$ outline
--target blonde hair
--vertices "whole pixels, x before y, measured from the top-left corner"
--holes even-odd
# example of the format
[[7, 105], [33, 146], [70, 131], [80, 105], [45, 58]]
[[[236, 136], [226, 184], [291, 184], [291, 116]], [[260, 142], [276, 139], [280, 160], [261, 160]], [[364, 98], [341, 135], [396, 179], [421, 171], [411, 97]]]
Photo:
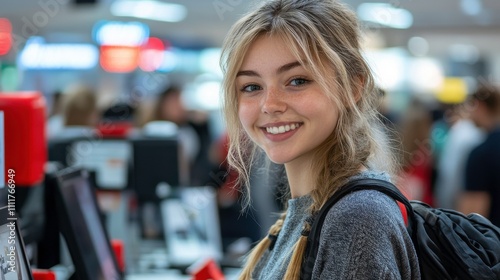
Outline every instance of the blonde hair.
[[[375, 123], [379, 123], [376, 103], [379, 97], [374, 85], [372, 74], [360, 51], [360, 32], [355, 14], [343, 4], [332, 0], [313, 0], [309, 1], [291, 0], [274, 0], [266, 2], [259, 8], [243, 17], [232, 27], [224, 43], [221, 58], [221, 66], [224, 73], [223, 88], [224, 94], [223, 107], [229, 138], [228, 164], [239, 173], [239, 183], [245, 185], [248, 193], [250, 171], [255, 164], [257, 147], [250, 140], [244, 131], [238, 117], [238, 95], [235, 83], [236, 75], [251, 44], [260, 36], [275, 36], [283, 40], [302, 65], [311, 73], [326, 95], [338, 104], [339, 116], [336, 128], [332, 133], [315, 151], [315, 161], [312, 167], [316, 179], [315, 186], [311, 194], [313, 202], [310, 208], [311, 214], [317, 212], [330, 196], [352, 176], [359, 172], [360, 166], [372, 167], [380, 161], [386, 164], [383, 169], [392, 171], [391, 160], [381, 159], [383, 147], [375, 140], [382, 134], [377, 132]], [[296, 244], [284, 279], [298, 279], [307, 238], [304, 234]], [[249, 256], [240, 279], [249, 279], [256, 264], [271, 242], [267, 236], [255, 248]], [[280, 230], [284, 218], [284, 214], [270, 230], [270, 236], [274, 236]], [[308, 232], [310, 225], [305, 223], [304, 228]], [[245, 201], [249, 203], [249, 195]]]

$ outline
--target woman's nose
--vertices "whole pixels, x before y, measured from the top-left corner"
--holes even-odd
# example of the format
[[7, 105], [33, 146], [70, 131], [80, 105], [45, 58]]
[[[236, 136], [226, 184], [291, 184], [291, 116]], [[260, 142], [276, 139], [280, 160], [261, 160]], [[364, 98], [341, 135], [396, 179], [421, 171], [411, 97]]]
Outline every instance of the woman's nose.
[[287, 105], [286, 100], [284, 94], [280, 91], [276, 89], [272, 88], [268, 89], [264, 95], [262, 102], [261, 108], [263, 113], [270, 114], [282, 113], [286, 111]]

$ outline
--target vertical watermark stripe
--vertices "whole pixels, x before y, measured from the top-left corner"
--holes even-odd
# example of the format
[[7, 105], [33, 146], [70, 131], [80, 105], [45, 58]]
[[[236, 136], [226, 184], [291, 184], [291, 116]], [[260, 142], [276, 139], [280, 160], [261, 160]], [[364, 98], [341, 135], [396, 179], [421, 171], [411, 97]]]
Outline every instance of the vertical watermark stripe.
[[7, 181], [7, 208], [8, 214], [7, 218], [8, 224], [7, 223], [8, 233], [8, 238], [7, 243], [10, 245], [4, 249], [6, 249], [6, 259], [7, 267], [8, 271], [12, 272], [16, 272], [17, 266], [16, 243], [17, 237], [16, 224], [17, 220], [16, 211], [16, 172], [13, 168], [9, 168], [6, 175]]

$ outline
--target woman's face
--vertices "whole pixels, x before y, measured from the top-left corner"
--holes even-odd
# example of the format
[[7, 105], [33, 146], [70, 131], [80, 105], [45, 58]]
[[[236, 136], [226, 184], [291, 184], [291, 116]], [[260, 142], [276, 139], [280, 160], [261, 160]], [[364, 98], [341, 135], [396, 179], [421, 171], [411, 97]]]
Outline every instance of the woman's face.
[[325, 141], [335, 128], [339, 115], [337, 105], [327, 97], [315, 79], [298, 61], [280, 38], [266, 36], [260, 36], [250, 47], [236, 78], [237, 94], [239, 94], [239, 104], [238, 113], [240, 121], [244, 129], [251, 139], [266, 152], [271, 161], [281, 164], [314, 159], [310, 157], [315, 148]]

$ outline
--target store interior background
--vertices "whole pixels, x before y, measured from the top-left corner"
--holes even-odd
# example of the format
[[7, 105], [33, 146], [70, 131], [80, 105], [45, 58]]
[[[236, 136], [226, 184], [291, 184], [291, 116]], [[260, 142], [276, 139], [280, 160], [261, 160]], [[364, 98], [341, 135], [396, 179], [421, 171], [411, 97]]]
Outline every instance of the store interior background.
[[[167, 1], [145, 0], [22, 0], [18, 1], [3, 1], [0, 5], [0, 92], [39, 91], [45, 98], [49, 114], [54, 94], [76, 84], [92, 85], [98, 94], [98, 106], [104, 109], [118, 102], [131, 102], [152, 109], [159, 92], [169, 85], [181, 85], [182, 99], [188, 110], [205, 112], [210, 124], [209, 141], [215, 143], [222, 137], [224, 130], [220, 114], [220, 84], [222, 77], [218, 61], [223, 40], [232, 24], [260, 1], [228, 0], [171, 0]], [[436, 107], [439, 102], [450, 103], [460, 102], [482, 80], [500, 84], [500, 0], [426, 0], [374, 1], [344, 0], [358, 13], [364, 27], [364, 40], [365, 54], [375, 73], [377, 84], [386, 94], [384, 105], [388, 113], [395, 116], [403, 115], [414, 98]], [[163, 265], [161, 251], [143, 262], [151, 262], [140, 268], [138, 256], [127, 256], [130, 272], [143, 273], [157, 262], [156, 274]], [[274, 205], [260, 208], [261, 212], [254, 214], [262, 237], [273, 220], [264, 214], [265, 210], [276, 210]], [[158, 243], [151, 243], [143, 247], [153, 250]], [[133, 9], [126, 15], [127, 5]], [[136, 253], [147, 254], [146, 249]], [[107, 50], [109, 57], [102, 57]], [[140, 238], [138, 242], [149, 242]]]
[[[139, 67], [130, 72], [117, 75], [104, 71], [97, 61], [80, 70], [54, 69], [46, 70], [37, 66], [34, 61], [28, 66], [20, 64], [20, 56], [27, 42], [34, 37], [41, 37], [45, 44], [92, 44], [98, 49], [99, 45], [95, 37], [96, 24], [103, 20], [125, 22], [138, 21], [147, 25], [149, 36], [159, 38], [171, 49], [180, 50], [178, 55], [166, 54], [161, 68], [153, 74], [162, 74], [172, 80], [180, 80], [186, 84], [192, 84], [201, 79], [201, 74], [211, 74], [216, 81], [220, 72], [214, 51], [221, 46], [225, 35], [234, 21], [254, 5], [256, 1], [228, 0], [198, 1], [168, 1], [184, 6], [184, 11], [174, 11], [174, 22], [170, 22], [123, 16], [114, 16], [111, 9], [115, 1], [107, 0], [43, 0], [39, 1], [7, 1], [3, 3], [0, 15], [11, 22], [14, 37], [12, 50], [1, 56], [3, 76], [13, 75], [15, 79], [2, 78], [2, 91], [39, 89], [50, 97], [50, 93], [63, 88], [73, 81], [84, 80], [100, 86], [107, 95], [127, 94], [131, 86], [141, 83], [140, 78], [144, 74]], [[496, 14], [500, 9], [500, 2], [487, 0], [468, 0], [414, 1], [403, 0], [399, 1], [380, 1], [386, 5], [407, 10], [412, 16], [409, 23], [397, 12], [383, 7], [369, 15], [379, 23], [368, 24], [366, 46], [373, 55], [374, 65], [384, 64], [383, 69], [374, 68], [388, 91], [429, 92], [439, 87], [439, 82], [446, 77], [453, 76], [474, 78], [479, 74], [486, 74], [498, 81], [500, 77], [498, 47], [500, 38], [498, 31], [500, 19]], [[372, 1], [347, 0], [348, 4], [356, 9], [363, 3], [376, 3]], [[387, 27], [385, 23], [396, 23], [402, 19], [402, 28]], [[179, 13], [186, 13], [183, 19], [178, 18]], [[158, 15], [167, 20], [168, 16]], [[146, 5], [148, 1], [139, 1]], [[16, 72], [14, 76], [11, 66]], [[119, 34], [115, 41], [120, 40]], [[149, 17], [144, 11], [144, 17]]]

